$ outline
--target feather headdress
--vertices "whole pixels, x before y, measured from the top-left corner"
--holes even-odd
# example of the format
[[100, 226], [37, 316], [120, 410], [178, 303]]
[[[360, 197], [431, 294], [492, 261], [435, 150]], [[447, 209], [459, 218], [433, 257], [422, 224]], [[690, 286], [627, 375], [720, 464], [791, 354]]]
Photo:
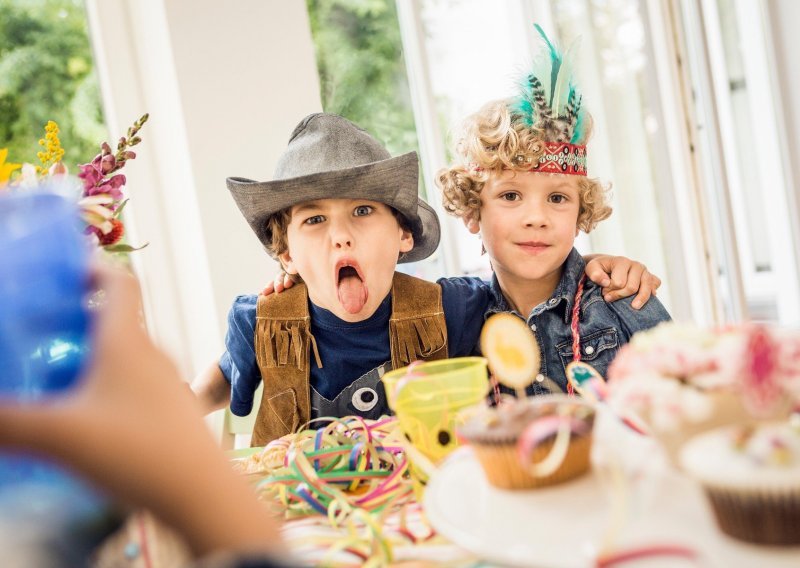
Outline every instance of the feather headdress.
[[529, 73], [524, 76], [519, 85], [520, 91], [510, 104], [510, 111], [526, 126], [540, 132], [545, 145], [545, 153], [535, 170], [542, 171], [586, 175], [585, 143], [589, 121], [582, 105], [582, 97], [574, 80], [573, 69], [578, 50], [578, 41], [574, 42], [564, 54], [552, 43], [539, 25], [533, 24], [543, 40], [543, 49], [536, 57]]

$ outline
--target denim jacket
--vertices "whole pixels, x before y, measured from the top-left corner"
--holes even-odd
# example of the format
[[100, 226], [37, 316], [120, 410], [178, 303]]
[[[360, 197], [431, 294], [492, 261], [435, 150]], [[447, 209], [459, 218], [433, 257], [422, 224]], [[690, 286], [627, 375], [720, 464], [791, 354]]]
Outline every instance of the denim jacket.
[[[491, 289], [492, 298], [485, 314], [485, 319], [495, 313], [510, 312], [525, 320], [528, 326], [534, 331], [542, 355], [540, 374], [554, 381], [562, 390], [566, 392], [566, 365], [573, 360], [573, 340], [570, 327], [572, 308], [579, 281], [585, 270], [585, 262], [579, 253], [573, 248], [565, 262], [559, 283], [550, 299], [536, 306], [526, 318], [510, 308], [501, 291], [496, 275], [492, 278]], [[661, 322], [671, 320], [670, 316], [657, 298], [653, 297], [639, 310], [631, 308], [632, 296], [609, 304], [603, 299], [601, 287], [586, 278], [579, 312], [579, 327], [581, 360], [593, 366], [604, 378], [609, 365], [622, 345], [628, 342], [634, 333], [650, 328]], [[527, 390], [529, 395], [549, 392], [545, 383], [534, 382]]]

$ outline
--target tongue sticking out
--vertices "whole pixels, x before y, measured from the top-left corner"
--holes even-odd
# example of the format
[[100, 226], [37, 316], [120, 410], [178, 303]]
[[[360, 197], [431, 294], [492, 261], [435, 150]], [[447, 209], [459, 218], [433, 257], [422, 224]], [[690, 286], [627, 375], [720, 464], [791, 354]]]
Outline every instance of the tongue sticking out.
[[338, 298], [341, 304], [348, 313], [355, 314], [361, 311], [367, 299], [367, 291], [366, 287], [354, 268], [348, 266], [341, 269], [339, 273], [339, 278], [337, 288]]

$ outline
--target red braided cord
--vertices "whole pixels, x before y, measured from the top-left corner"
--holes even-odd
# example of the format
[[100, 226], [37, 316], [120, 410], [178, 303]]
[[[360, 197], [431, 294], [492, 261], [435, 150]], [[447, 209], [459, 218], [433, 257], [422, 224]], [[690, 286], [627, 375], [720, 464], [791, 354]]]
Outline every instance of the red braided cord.
[[[585, 275], [583, 275], [579, 282], [573, 305], [571, 317], [571, 325], [570, 325], [573, 342], [572, 348], [573, 352], [573, 361], [577, 362], [581, 360], [580, 345], [579, 322], [579, 315], [580, 303], [584, 287]], [[567, 380], [567, 391], [569, 395], [574, 395], [574, 389], [571, 383]]]
[[147, 529], [145, 524], [144, 513], [140, 512], [136, 514], [138, 530], [140, 539], [140, 549], [141, 555], [145, 568], [151, 568], [152, 565], [148, 543], [147, 533]]
[[495, 405], [499, 405], [500, 401], [500, 392], [499, 383], [497, 379], [496, 379], [494, 375], [490, 375], [490, 383], [492, 387], [492, 394]]

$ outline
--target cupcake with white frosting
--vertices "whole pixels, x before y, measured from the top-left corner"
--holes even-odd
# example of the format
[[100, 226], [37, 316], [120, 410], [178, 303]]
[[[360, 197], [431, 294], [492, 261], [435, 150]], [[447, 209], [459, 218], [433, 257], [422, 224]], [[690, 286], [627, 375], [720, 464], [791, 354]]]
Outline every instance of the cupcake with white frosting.
[[747, 426], [738, 426], [716, 429], [695, 437], [682, 448], [679, 458], [683, 469], [703, 486], [710, 502], [720, 529], [728, 535], [740, 540], [763, 545], [800, 545], [800, 424], [778, 422]]
[[759, 420], [784, 419], [800, 394], [800, 334], [752, 324], [712, 330], [707, 330], [688, 325], [669, 322], [635, 335], [629, 344], [623, 347], [609, 369], [609, 404], [619, 415], [637, 417], [662, 444], [672, 460], [676, 463], [680, 446], [692, 436], [713, 428]]

